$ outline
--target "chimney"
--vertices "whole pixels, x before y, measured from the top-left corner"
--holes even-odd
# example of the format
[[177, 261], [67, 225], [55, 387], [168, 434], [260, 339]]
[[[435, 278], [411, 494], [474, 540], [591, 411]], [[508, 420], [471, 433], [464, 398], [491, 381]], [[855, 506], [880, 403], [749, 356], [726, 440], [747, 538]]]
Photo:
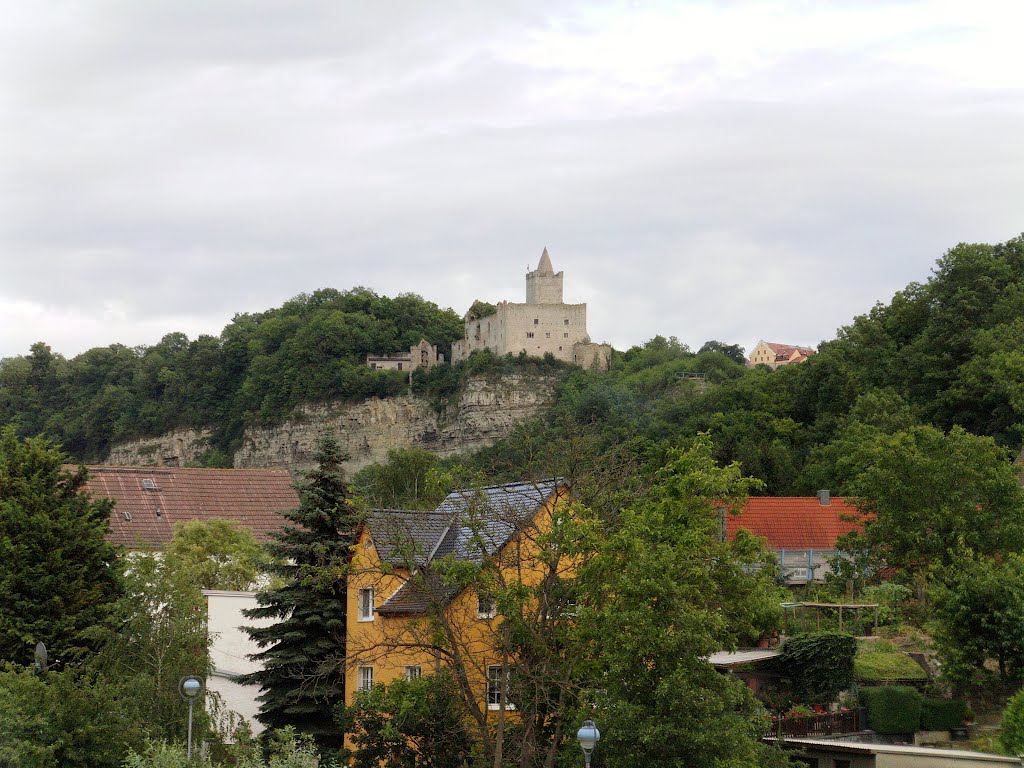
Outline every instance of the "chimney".
[[823, 489], [818, 491], [817, 496], [818, 494], [819, 505], [824, 506], [830, 506], [830, 491], [827, 489]]

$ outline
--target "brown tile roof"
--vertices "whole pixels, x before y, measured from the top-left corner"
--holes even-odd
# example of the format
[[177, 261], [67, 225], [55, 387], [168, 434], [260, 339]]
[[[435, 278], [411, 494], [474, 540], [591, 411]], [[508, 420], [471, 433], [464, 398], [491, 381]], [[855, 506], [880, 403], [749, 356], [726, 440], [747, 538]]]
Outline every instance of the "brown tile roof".
[[226, 519], [235, 522], [238, 527], [250, 530], [259, 541], [265, 541], [286, 523], [282, 512], [298, 507], [299, 501], [288, 469], [221, 469], [103, 466], [88, 466], [89, 479], [85, 487], [97, 498], [109, 498], [115, 502], [108, 539], [115, 544], [138, 549], [160, 549], [170, 541], [174, 524], [194, 520]]
[[804, 550], [808, 549], [835, 550], [838, 536], [854, 530], [862, 530], [862, 525], [841, 518], [860, 516], [857, 508], [851, 503], [842, 498], [832, 497], [829, 504], [822, 505], [817, 496], [807, 497], [750, 497], [738, 515], [726, 515], [726, 531], [728, 539], [732, 540], [740, 528], [767, 540], [769, 548], [773, 550]]

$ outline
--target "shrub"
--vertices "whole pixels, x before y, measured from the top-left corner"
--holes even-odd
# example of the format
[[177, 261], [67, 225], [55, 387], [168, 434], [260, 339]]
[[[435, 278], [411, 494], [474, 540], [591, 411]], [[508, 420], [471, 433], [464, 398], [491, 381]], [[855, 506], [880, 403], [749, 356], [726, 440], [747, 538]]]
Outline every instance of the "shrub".
[[784, 675], [789, 678], [793, 696], [796, 700], [807, 703], [829, 703], [843, 690], [850, 687], [853, 681], [854, 658], [857, 650], [856, 640], [853, 636], [836, 632], [815, 632], [789, 638], [784, 644], [779, 662]]
[[1005, 750], [1010, 754], [1019, 754], [1024, 753], [1024, 688], [1010, 699], [1003, 714], [1001, 726], [1000, 740]]
[[926, 698], [922, 700], [921, 719], [921, 729], [926, 730], [948, 730], [962, 726], [967, 718], [968, 708], [965, 701], [958, 699], [951, 700], [935, 698]]
[[903, 686], [886, 686], [860, 689], [862, 705], [867, 709], [867, 719], [869, 728], [880, 734], [904, 734], [916, 731], [921, 721], [922, 696], [916, 689]]

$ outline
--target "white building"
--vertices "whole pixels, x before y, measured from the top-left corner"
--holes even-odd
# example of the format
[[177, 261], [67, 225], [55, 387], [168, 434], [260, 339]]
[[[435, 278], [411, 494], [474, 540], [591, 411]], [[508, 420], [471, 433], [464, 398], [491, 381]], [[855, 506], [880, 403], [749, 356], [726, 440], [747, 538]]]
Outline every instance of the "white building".
[[247, 721], [254, 735], [262, 732], [263, 726], [254, 718], [260, 707], [256, 699], [261, 690], [258, 686], [243, 685], [237, 681], [237, 677], [261, 669], [258, 663], [250, 660], [249, 656], [262, 650], [241, 628], [245, 626], [263, 627], [275, 622], [271, 619], [251, 619], [244, 616], [242, 610], [258, 607], [255, 592], [237, 591], [203, 590], [208, 609], [208, 631], [211, 639], [210, 655], [214, 670], [207, 682], [207, 688], [220, 696], [226, 708]]

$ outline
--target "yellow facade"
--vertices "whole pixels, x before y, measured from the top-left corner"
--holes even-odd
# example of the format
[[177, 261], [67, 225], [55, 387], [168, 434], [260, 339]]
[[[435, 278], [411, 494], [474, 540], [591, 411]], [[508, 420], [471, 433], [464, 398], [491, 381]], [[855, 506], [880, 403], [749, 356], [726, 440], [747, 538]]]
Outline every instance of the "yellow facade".
[[[377, 612], [409, 577], [410, 567], [387, 564], [377, 548], [372, 527], [367, 524], [360, 535], [353, 556], [348, 595], [346, 703], [351, 704], [358, 691], [370, 681], [364, 668], [372, 668], [372, 684], [388, 684], [407, 675], [409, 667], [419, 667], [423, 676], [442, 668], [449, 668], [465, 688], [475, 694], [477, 719], [490, 720], [499, 714], [500, 705], [488, 700], [488, 667], [514, 664], [515, 659], [503, 659], [500, 618], [480, 614], [477, 591], [469, 588], [421, 612], [387, 615]], [[518, 522], [516, 533], [486, 560], [498, 590], [519, 584], [533, 588], [547, 578], [570, 578], [574, 569], [568, 559], [552, 555], [548, 537], [556, 509], [561, 509], [567, 498], [567, 489], [561, 485], [528, 520]], [[366, 605], [360, 606], [361, 590], [373, 589], [373, 618], [366, 617]], [[526, 610], [541, 611], [545, 608], [536, 604]]]

